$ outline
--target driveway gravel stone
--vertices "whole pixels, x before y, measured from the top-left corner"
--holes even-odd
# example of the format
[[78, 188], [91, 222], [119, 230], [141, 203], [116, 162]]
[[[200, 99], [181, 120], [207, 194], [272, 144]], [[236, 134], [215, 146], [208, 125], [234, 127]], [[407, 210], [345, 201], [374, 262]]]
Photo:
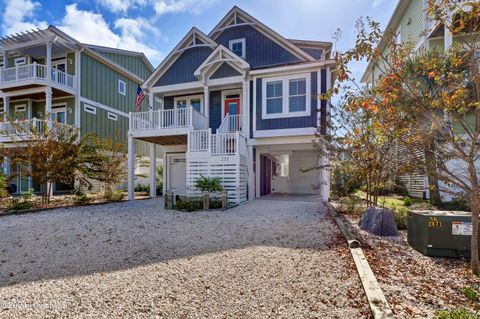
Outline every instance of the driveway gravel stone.
[[276, 201], [273, 196], [270, 200], [258, 200], [226, 211], [185, 213], [165, 210], [161, 199], [54, 210], [32, 214], [0, 217], [0, 318], [267, 318], [370, 318], [369, 308], [351, 259], [338, 230], [320, 203], [293, 198]]

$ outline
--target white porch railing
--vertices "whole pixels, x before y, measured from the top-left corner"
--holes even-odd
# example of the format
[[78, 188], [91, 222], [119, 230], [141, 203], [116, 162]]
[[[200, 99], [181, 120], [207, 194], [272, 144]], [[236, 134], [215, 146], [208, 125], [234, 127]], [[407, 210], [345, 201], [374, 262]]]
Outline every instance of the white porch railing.
[[23, 135], [29, 135], [35, 132], [40, 133], [45, 132], [46, 122], [45, 120], [41, 120], [35, 118], [31, 119], [25, 120], [20, 120], [12, 122], [0, 122], [0, 136], [4, 137], [9, 136], [13, 137], [20, 134]]
[[191, 107], [186, 108], [182, 108], [163, 110], [130, 113], [130, 131], [149, 130], [158, 129], [179, 128], [207, 129], [208, 125], [208, 118]]
[[237, 154], [246, 155], [247, 147], [245, 136], [238, 131], [234, 133], [222, 133], [212, 134], [210, 129], [208, 130], [200, 130], [190, 131], [188, 137], [188, 150], [191, 152], [208, 152], [212, 155], [216, 155], [220, 156], [224, 155], [233, 155]]
[[242, 128], [242, 117], [240, 114], [230, 115], [227, 113], [218, 129], [217, 128], [217, 133], [223, 133], [236, 132], [241, 130]]
[[[30, 80], [40, 80], [47, 81], [47, 66], [35, 62], [31, 64], [22, 65], [10, 68], [6, 68], [1, 70], [0, 77], [0, 84], [15, 83]], [[75, 76], [66, 73], [51, 67], [51, 81], [66, 87], [73, 89], [75, 88]]]
[[23, 137], [27, 137], [31, 135], [37, 134], [41, 134], [45, 133], [47, 127], [50, 123], [52, 130], [60, 129], [61, 127], [65, 127], [70, 126], [67, 124], [59, 123], [47, 120], [41, 119], [32, 118], [32, 119], [23, 120], [19, 120], [11, 122], [0, 122], [0, 141], [5, 142], [10, 142], [17, 141]]

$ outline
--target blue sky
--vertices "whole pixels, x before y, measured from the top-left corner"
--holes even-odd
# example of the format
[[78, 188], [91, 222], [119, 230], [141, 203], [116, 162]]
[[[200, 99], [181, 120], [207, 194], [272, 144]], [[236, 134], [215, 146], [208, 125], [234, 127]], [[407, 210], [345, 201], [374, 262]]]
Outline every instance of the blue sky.
[[[226, 0], [82, 0], [74, 1], [52, 0], [0, 0], [1, 23], [0, 34], [5, 35], [51, 24], [56, 26], [82, 42], [144, 52], [155, 67], [164, 58], [193, 25], [207, 34], [232, 6], [237, 5], [279, 33], [288, 38], [328, 41], [332, 41], [332, 35], [338, 27], [342, 30], [342, 38], [338, 43], [338, 49], [343, 50], [354, 45], [354, 27], [356, 18], [370, 16], [385, 26], [398, 0], [246, 0], [242, 1]], [[354, 66], [355, 73], [360, 74], [365, 65], [361, 63]]]

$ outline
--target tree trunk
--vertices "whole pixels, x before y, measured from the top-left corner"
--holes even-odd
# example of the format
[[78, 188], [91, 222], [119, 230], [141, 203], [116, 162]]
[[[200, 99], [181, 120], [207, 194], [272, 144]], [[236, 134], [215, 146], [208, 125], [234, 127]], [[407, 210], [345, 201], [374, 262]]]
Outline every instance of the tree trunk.
[[480, 209], [480, 196], [479, 183], [476, 169], [473, 160], [469, 165], [469, 170], [471, 186], [472, 186], [470, 203], [471, 201], [471, 219], [472, 225], [471, 248], [471, 269], [474, 274], [479, 274], [479, 270], [478, 235], [479, 217]]
[[429, 194], [430, 194], [429, 198], [430, 204], [437, 206], [441, 204], [440, 194], [439, 190], [439, 186], [435, 153], [436, 148], [435, 147], [435, 142], [433, 137], [429, 137], [425, 145], [424, 150], [426, 173], [428, 178], [429, 190]]

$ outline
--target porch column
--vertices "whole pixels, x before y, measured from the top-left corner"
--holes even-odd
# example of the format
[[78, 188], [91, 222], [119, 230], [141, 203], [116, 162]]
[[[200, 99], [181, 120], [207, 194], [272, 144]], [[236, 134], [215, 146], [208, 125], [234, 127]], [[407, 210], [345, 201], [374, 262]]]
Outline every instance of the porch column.
[[328, 155], [324, 155], [318, 159], [318, 165], [321, 167], [319, 175], [319, 180], [321, 193], [321, 197], [323, 202], [328, 202], [330, 194], [330, 187], [329, 166], [329, 160]]
[[242, 82], [242, 114], [241, 123], [242, 131], [248, 138], [249, 136], [249, 120], [248, 122], [249, 116], [249, 110], [248, 103], [249, 99], [248, 94], [248, 83], [246, 79], [245, 78]]
[[210, 107], [209, 96], [209, 90], [208, 86], [204, 86], [204, 114], [208, 120], [209, 116], [209, 111]]
[[3, 169], [4, 175], [8, 177], [10, 174], [11, 169], [10, 165], [11, 165], [10, 161], [10, 157], [5, 156], [4, 158]]
[[52, 63], [51, 65], [52, 55], [52, 46], [51, 42], [48, 42], [46, 45], [46, 57], [47, 75], [47, 80], [50, 81], [51, 79], [51, 69]]
[[3, 51], [2, 55], [3, 57], [3, 65], [2, 69], [8, 68], [7, 61], [8, 63], [7, 59], [8, 61], [8, 53], [7, 51]]
[[128, 198], [130, 201], [134, 200], [135, 176], [135, 141], [133, 137], [129, 136], [128, 137]]
[[5, 97], [4, 95], [3, 99], [4, 111], [4, 120], [5, 122], [8, 121], [9, 115], [9, 99], [10, 101], [9, 97]]
[[444, 27], [444, 50], [446, 51], [452, 46], [453, 42], [453, 38], [452, 34], [448, 28], [448, 24], [451, 23], [452, 19], [452, 17], [450, 16], [446, 19]]
[[152, 198], [156, 197], [156, 144], [152, 143], [150, 143], [150, 160], [149, 169], [150, 189], [150, 197]]
[[149, 108], [150, 110], [154, 110], [154, 94], [151, 92], [149, 92]]
[[256, 182], [255, 180], [256, 188], [256, 197], [259, 198], [260, 196], [260, 177], [262, 172], [260, 172], [260, 150], [257, 146], [256, 150], [255, 162], [256, 169], [255, 167], [255, 176]]
[[254, 195], [255, 189], [254, 185], [255, 177], [254, 179], [253, 159], [253, 146], [249, 145], [248, 148], [247, 165], [248, 175], [248, 179], [247, 183], [248, 187], [248, 200], [253, 200], [255, 197], [255, 193]]
[[46, 96], [45, 103], [45, 119], [47, 122], [48, 127], [50, 127], [50, 129], [52, 125], [52, 121], [50, 121], [51, 114], [52, 110], [52, 89], [51, 87], [47, 87], [45, 90], [45, 98]]
[[164, 148], [162, 148], [163, 166], [163, 187], [162, 192], [163, 196], [165, 196], [167, 191], [168, 173], [169, 168], [167, 160], [167, 153], [166, 153]]

